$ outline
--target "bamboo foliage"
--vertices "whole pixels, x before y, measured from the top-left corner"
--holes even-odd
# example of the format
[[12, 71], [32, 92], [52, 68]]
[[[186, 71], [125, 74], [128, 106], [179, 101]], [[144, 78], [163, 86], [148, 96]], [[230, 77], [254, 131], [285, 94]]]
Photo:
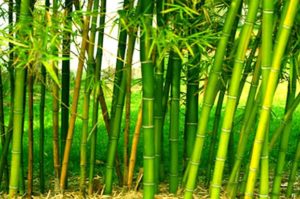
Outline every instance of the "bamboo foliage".
[[[60, 191], [63, 197], [67, 197], [69, 191], [78, 186], [80, 197], [96, 197], [100, 194], [112, 197], [119, 193], [119, 187], [123, 186], [121, 198], [130, 190], [130, 194], [143, 194], [143, 198], [153, 199], [167, 192], [175, 196], [186, 198], [203, 197], [202, 191], [194, 191], [204, 186], [210, 198], [259, 198], [297, 197], [296, 182], [300, 156], [296, 122], [300, 100], [297, 85], [300, 58], [299, 49], [299, 0], [282, 1], [264, 0], [247, 1], [235, 0], [229, 2], [219, 1], [193, 1], [173, 0], [163, 1], [141, 0], [124, 0], [115, 16], [111, 16], [111, 2], [95, 0], [85, 2], [66, 0], [62, 2], [45, 0], [45, 7], [41, 1], [10, 0], [3, 3], [0, 9], [0, 15], [4, 20], [4, 28], [0, 23], [0, 153], [0, 196], [14, 198], [22, 196], [35, 197], [37, 193], [42, 197], [50, 197]], [[113, 46], [106, 46], [110, 39], [115, 39], [117, 49], [115, 57], [108, 57]], [[73, 83], [70, 63], [77, 62], [75, 78]], [[104, 62], [113, 58], [116, 62], [113, 70]], [[286, 188], [282, 186], [283, 177], [289, 174], [288, 184]], [[140, 106], [138, 112], [135, 108], [138, 102]], [[118, 28], [118, 36], [113, 35]], [[140, 69], [141, 76], [135, 74]], [[275, 97], [281, 99], [273, 103]], [[288, 164], [293, 157], [293, 164]], [[137, 62], [135, 55], [139, 55]]]

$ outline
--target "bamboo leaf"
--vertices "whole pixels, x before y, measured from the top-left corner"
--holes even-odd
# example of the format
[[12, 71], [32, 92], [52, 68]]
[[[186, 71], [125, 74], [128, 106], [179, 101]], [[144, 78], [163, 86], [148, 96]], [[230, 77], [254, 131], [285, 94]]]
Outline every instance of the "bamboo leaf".
[[48, 63], [47, 61], [42, 61], [42, 63], [45, 67], [50, 76], [59, 87], [60, 87], [60, 86], [57, 74], [55, 72], [53, 65]]
[[17, 41], [7, 38], [3, 37], [4, 36], [0, 36], [0, 40], [9, 42], [17, 46], [21, 47], [28, 48], [28, 45], [26, 45]]

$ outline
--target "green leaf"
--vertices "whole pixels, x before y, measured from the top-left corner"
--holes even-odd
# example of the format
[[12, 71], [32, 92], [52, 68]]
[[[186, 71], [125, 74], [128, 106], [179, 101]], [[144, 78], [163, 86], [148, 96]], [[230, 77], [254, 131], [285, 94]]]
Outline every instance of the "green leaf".
[[42, 61], [42, 63], [45, 67], [47, 71], [50, 76], [59, 87], [60, 87], [60, 86], [57, 74], [56, 73], [52, 64], [50, 64], [46, 61]]

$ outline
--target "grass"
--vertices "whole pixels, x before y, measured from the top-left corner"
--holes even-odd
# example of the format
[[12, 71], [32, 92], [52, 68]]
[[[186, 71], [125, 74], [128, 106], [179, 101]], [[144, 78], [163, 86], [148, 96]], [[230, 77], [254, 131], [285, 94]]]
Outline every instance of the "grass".
[[[53, 172], [52, 139], [52, 99], [50, 91], [47, 89], [45, 113], [45, 151], [44, 155], [45, 159], [45, 168], [46, 178], [49, 182], [46, 188], [51, 189], [54, 171]], [[108, 140], [107, 134], [100, 110], [99, 112], [99, 121], [96, 160], [96, 175], [103, 176], [105, 167], [106, 152]], [[77, 118], [69, 165], [69, 175], [72, 177], [79, 176], [79, 165], [80, 153], [79, 153], [82, 122], [80, 118]], [[284, 106], [286, 94], [286, 83], [282, 83], [277, 90], [272, 111], [273, 111], [270, 129], [271, 129], [271, 135], [279, 125], [284, 112]], [[39, 137], [39, 103], [40, 97], [38, 84], [35, 85], [34, 106], [34, 178], [38, 178], [38, 171]], [[130, 147], [132, 139], [138, 110], [141, 101], [141, 92], [140, 85], [136, 84], [132, 89], [131, 122]], [[292, 127], [292, 131], [287, 156], [287, 165], [289, 166], [293, 158], [295, 151], [299, 135], [300, 123], [294, 122]], [[240, 123], [247, 97], [247, 87], [242, 96], [236, 115], [234, 127], [234, 134], [236, 143], [239, 135]], [[165, 170], [167, 174], [168, 171], [169, 159], [168, 139], [169, 133], [169, 113], [166, 117], [164, 129], [164, 144], [163, 142]], [[210, 139], [210, 134], [214, 120], [211, 119], [208, 128], [208, 132], [204, 149], [202, 162], [200, 170], [200, 175], [205, 174], [205, 170], [208, 157], [208, 151]], [[185, 114], [184, 100], [182, 99], [180, 114], [179, 160], [182, 160], [183, 154], [183, 142], [184, 112]], [[4, 87], [5, 95], [4, 101], [5, 103], [5, 121], [8, 122], [9, 112], [9, 92], [7, 78], [4, 78], [5, 88]], [[24, 132], [24, 143], [23, 147], [24, 155], [24, 167], [26, 172], [27, 158], [27, 112], [26, 108]], [[142, 166], [143, 133], [142, 131], [138, 148], [136, 170]], [[270, 153], [271, 165], [271, 170], [274, 170], [274, 166], [276, 161], [278, 150], [276, 148]], [[119, 142], [118, 149], [120, 160], [122, 163], [123, 139], [123, 129], [122, 127], [121, 136]], [[107, 88], [111, 88], [111, 84], [105, 88], [105, 94], [109, 109], [110, 111], [111, 99], [111, 91]], [[298, 109], [294, 115], [294, 121], [300, 121], [300, 114]], [[82, 113], [82, 104], [83, 100], [79, 101], [78, 111], [79, 115]], [[214, 117], [214, 107], [211, 114], [211, 118]], [[250, 139], [253, 139], [253, 132], [252, 135]], [[184, 84], [181, 88], [185, 88]], [[222, 126], [222, 118], [220, 124]], [[38, 184], [34, 185], [38, 188]], [[181, 172], [183, 169], [181, 166]], [[224, 111], [224, 106], [222, 111]], [[33, 182], [38, 183], [38, 181]]]

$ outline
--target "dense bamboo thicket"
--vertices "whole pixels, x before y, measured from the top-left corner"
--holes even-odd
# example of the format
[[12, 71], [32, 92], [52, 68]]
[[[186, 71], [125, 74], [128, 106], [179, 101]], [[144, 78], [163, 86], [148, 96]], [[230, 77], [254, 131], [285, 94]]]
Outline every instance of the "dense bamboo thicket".
[[[73, 1], [69, 0], [10, 0], [1, 3], [0, 16], [0, 197], [40, 196], [48, 192], [47, 197], [79, 190], [78, 197], [113, 196], [118, 187], [123, 187], [123, 191], [142, 191], [141, 197], [151, 199], [160, 194], [169, 194], [187, 199], [204, 196], [199, 193], [197, 187], [205, 188], [210, 198], [300, 198], [299, 169], [300, 152], [299, 112], [297, 108], [300, 102], [299, 84], [300, 48], [300, 14], [298, 0], [255, 0], [251, 1], [235, 0], [230, 1], [212, 0], [126, 0], [115, 3], [104, 0]], [[118, 9], [110, 9], [113, 4]]]

